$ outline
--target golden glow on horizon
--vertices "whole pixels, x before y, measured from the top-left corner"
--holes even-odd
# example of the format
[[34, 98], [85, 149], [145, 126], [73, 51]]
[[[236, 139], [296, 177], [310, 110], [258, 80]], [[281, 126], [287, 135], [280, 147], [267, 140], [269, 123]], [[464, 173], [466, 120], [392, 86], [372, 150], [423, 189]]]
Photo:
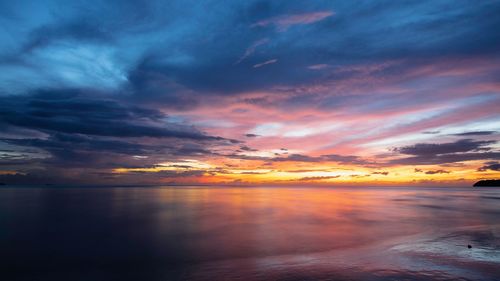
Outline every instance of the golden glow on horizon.
[[231, 161], [214, 161], [185, 160], [181, 161], [161, 163], [153, 167], [141, 168], [117, 168], [112, 171], [117, 174], [139, 173], [156, 173], [170, 170], [175, 176], [169, 176], [166, 180], [174, 180], [184, 182], [194, 182], [183, 178], [182, 173], [188, 171], [201, 171], [203, 175], [196, 179], [196, 183], [215, 184], [245, 183], [250, 184], [344, 184], [364, 184], [377, 185], [410, 184], [422, 184], [434, 182], [455, 182], [474, 181], [479, 178], [486, 179], [498, 177], [498, 173], [477, 171], [482, 161], [470, 161], [465, 164], [452, 165], [445, 169], [437, 165], [401, 166], [396, 166], [381, 168], [370, 168], [351, 165], [342, 165], [330, 163], [277, 162], [268, 167], [263, 167], [264, 163], [255, 160], [239, 161], [230, 164]]
[[6, 170], [1, 171], [3, 170], [0, 170], [0, 175], [11, 175], [22, 174], [24, 174], [16, 171]]

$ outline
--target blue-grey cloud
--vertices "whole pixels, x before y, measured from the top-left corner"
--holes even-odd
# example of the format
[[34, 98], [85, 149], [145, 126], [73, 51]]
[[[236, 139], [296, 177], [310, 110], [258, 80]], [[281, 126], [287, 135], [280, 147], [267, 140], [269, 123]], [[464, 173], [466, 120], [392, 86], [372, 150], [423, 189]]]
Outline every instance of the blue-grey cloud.
[[191, 127], [182, 126], [166, 122], [166, 115], [157, 110], [144, 108], [128, 105], [123, 105], [110, 99], [95, 99], [89, 98], [77, 91], [56, 91], [54, 92], [40, 92], [30, 97], [22, 96], [9, 96], [1, 98], [0, 113], [0, 122], [5, 125], [21, 127], [41, 131], [74, 134], [81, 134], [97, 136], [124, 137], [132, 137], [181, 138], [201, 140], [212, 140], [223, 139], [206, 135]]
[[484, 163], [485, 165], [479, 168], [478, 171], [500, 171], [500, 162], [492, 161]]
[[388, 164], [409, 165], [420, 165], [443, 164], [453, 163], [465, 161], [489, 159], [500, 159], [500, 152], [492, 149], [488, 146], [496, 143], [496, 141], [476, 141], [469, 139], [463, 139], [454, 142], [444, 143], [418, 143], [414, 145], [406, 146], [392, 149], [397, 152], [403, 155], [412, 155], [408, 157], [398, 158], [389, 161]]
[[456, 136], [479, 136], [492, 135], [496, 133], [496, 131], [474, 131], [470, 132], [466, 132], [454, 134]]
[[413, 145], [396, 148], [393, 150], [402, 154], [406, 154], [420, 156], [430, 156], [434, 155], [454, 153], [475, 151], [483, 148], [488, 145], [495, 143], [497, 141], [476, 141], [469, 139], [463, 139], [455, 142], [447, 143], [420, 143]]

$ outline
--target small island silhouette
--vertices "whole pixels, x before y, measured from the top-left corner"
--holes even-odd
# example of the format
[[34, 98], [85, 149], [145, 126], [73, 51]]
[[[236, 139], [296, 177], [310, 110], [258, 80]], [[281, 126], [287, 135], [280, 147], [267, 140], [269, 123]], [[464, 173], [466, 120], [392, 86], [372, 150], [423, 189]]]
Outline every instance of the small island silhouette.
[[472, 186], [474, 187], [500, 187], [500, 180], [496, 179], [497, 180], [481, 180], [477, 182]]

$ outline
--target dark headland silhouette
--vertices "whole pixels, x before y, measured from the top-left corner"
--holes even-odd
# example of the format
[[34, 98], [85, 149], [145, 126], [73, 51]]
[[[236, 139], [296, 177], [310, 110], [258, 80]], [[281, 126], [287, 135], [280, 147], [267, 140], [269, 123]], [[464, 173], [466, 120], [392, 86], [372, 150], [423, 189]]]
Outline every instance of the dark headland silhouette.
[[498, 180], [481, 180], [477, 182], [472, 186], [474, 187], [500, 187], [500, 180], [496, 179]]

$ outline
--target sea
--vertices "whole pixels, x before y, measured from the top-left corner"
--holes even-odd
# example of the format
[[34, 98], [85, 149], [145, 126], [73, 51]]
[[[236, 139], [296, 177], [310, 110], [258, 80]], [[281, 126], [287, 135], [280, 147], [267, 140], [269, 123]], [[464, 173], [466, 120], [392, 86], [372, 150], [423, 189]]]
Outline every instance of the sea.
[[6, 186], [0, 188], [0, 280], [9, 281], [26, 280], [30, 281], [191, 280], [479, 280], [500, 281], [500, 188], [412, 187], [200, 187], [193, 186], [171, 187], [71, 187], [37, 186], [24, 187]]

